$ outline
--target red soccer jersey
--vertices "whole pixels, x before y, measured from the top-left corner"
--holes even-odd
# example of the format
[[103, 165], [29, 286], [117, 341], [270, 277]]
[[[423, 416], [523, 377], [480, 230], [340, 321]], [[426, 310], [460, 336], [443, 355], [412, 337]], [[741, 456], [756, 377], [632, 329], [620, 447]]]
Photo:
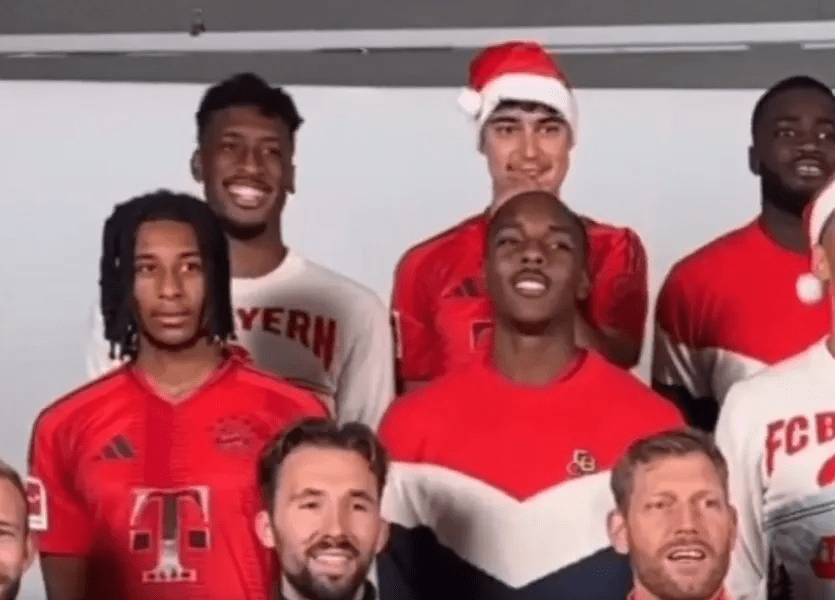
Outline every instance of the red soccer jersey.
[[[480, 337], [492, 328], [492, 307], [486, 293], [483, 270], [488, 222], [486, 215], [478, 215], [409, 250], [400, 261], [395, 275], [392, 304], [397, 340], [398, 374], [402, 380], [427, 381], [461, 367], [470, 361]], [[647, 316], [647, 263], [645, 251], [637, 234], [628, 228], [619, 228], [585, 219], [590, 245], [589, 265], [591, 282], [590, 296], [581, 308], [586, 319], [595, 327], [607, 326], [630, 333], [636, 340], [642, 340]]]
[[800, 352], [826, 335], [831, 325], [829, 303], [805, 305], [796, 296], [796, 283], [799, 276], [810, 270], [810, 256], [795, 253], [783, 248], [767, 236], [757, 219], [744, 227], [724, 235], [688, 256], [674, 266], [662, 286], [656, 308], [656, 328], [651, 377], [656, 383], [677, 388], [693, 401], [722, 401], [732, 384], [766, 367]]
[[317, 398], [257, 369], [233, 353], [205, 384], [175, 405], [159, 396], [135, 367], [127, 365], [57, 401], [42, 412], [36, 422], [31, 442], [29, 492], [31, 519], [41, 554], [85, 557], [89, 560], [87, 598], [133, 600], [267, 600], [270, 575], [271, 554], [261, 546], [254, 532], [254, 518], [261, 507], [255, 469], [258, 454], [267, 440], [297, 419], [328, 414]]
[[416, 533], [429, 528], [443, 549], [437, 562], [422, 556], [420, 563], [439, 573], [419, 573], [419, 577], [456, 577], [450, 585], [469, 592], [471, 598], [601, 597], [589, 590], [615, 585], [608, 593], [625, 596], [631, 584], [628, 567], [617, 582], [606, 579], [616, 555], [604, 550], [610, 546], [605, 527], [607, 512], [615, 506], [609, 485], [612, 468], [634, 440], [684, 425], [679, 410], [627, 372], [615, 366], [593, 351], [585, 351], [558, 379], [546, 386], [523, 385], [509, 380], [494, 368], [490, 359], [473, 361], [468, 367], [445, 376], [395, 402], [382, 422], [380, 436], [393, 458], [383, 504], [386, 518]]

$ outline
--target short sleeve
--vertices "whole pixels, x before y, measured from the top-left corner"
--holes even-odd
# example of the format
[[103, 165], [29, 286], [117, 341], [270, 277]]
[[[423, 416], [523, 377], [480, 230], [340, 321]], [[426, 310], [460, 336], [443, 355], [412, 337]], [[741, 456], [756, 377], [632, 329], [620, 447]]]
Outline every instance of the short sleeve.
[[71, 461], [65, 453], [65, 446], [60, 438], [60, 429], [52, 426], [41, 418], [35, 425], [30, 445], [28, 472], [26, 483], [30, 525], [35, 535], [39, 553], [75, 556], [86, 556], [91, 549], [93, 537], [92, 520], [72, 484], [74, 469]]
[[592, 276], [590, 307], [591, 318], [598, 327], [603, 326], [627, 333], [637, 341], [642, 341], [648, 313], [648, 281], [646, 252], [637, 233], [625, 228], [609, 247], [606, 256], [595, 259], [599, 266]]
[[395, 272], [392, 297], [392, 315], [397, 363], [397, 374], [400, 379], [406, 381], [426, 381], [438, 375], [437, 360], [437, 350], [433, 328], [433, 307], [436, 301], [429, 292], [430, 287], [427, 283], [423, 257], [414, 251], [410, 251], [401, 260]]

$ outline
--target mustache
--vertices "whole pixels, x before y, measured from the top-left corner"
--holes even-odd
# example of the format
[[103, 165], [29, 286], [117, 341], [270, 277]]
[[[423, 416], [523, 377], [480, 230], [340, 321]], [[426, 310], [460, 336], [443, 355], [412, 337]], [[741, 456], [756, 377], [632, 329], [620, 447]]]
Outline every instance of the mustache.
[[360, 553], [358, 548], [345, 536], [336, 537], [326, 536], [318, 541], [307, 550], [306, 554], [311, 557], [321, 552], [331, 550], [339, 550], [347, 553], [356, 558]]

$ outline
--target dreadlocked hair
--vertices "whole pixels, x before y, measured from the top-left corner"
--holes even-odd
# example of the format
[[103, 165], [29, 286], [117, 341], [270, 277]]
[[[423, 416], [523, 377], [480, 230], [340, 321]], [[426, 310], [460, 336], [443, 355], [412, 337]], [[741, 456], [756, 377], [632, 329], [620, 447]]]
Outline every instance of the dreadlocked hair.
[[100, 265], [100, 305], [103, 318], [105, 339], [110, 342], [110, 359], [135, 358], [138, 350], [138, 325], [134, 297], [134, 262], [136, 238], [140, 225], [146, 222], [168, 220], [190, 224], [194, 229], [204, 267], [206, 292], [206, 305], [204, 311], [204, 323], [207, 335], [215, 342], [224, 343], [234, 338], [234, 326], [230, 287], [230, 272], [227, 240], [217, 218], [206, 203], [190, 195], [161, 190], [137, 197], [116, 206], [104, 226], [102, 255]]

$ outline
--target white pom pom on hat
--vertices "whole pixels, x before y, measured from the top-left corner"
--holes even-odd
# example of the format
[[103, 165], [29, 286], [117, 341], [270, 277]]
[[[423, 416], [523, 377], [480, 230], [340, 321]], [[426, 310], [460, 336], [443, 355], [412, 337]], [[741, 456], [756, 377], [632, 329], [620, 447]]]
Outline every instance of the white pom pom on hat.
[[470, 116], [473, 118], [477, 118], [482, 106], [482, 99], [480, 94], [474, 90], [466, 87], [461, 93], [458, 99], [459, 106]]
[[796, 288], [797, 294], [801, 301], [806, 304], [815, 304], [821, 301], [825, 295], [824, 285], [817, 277], [810, 273], [806, 273], [799, 276], [796, 283]]
[[[806, 227], [810, 248], [819, 243], [825, 225], [835, 210], [835, 178], [832, 178], [816, 195], [807, 207], [804, 215], [806, 223]], [[826, 289], [824, 283], [812, 273], [806, 273], [799, 276], [796, 282], [796, 291], [800, 300], [806, 304], [816, 304], [824, 298]]]
[[571, 129], [573, 140], [577, 137], [578, 112], [575, 98], [565, 75], [551, 55], [539, 43], [528, 41], [511, 41], [485, 48], [472, 59], [469, 68], [468, 86], [458, 98], [458, 103], [478, 125], [480, 129], [494, 109], [503, 101], [511, 100], [533, 102], [553, 108], [563, 116]]

